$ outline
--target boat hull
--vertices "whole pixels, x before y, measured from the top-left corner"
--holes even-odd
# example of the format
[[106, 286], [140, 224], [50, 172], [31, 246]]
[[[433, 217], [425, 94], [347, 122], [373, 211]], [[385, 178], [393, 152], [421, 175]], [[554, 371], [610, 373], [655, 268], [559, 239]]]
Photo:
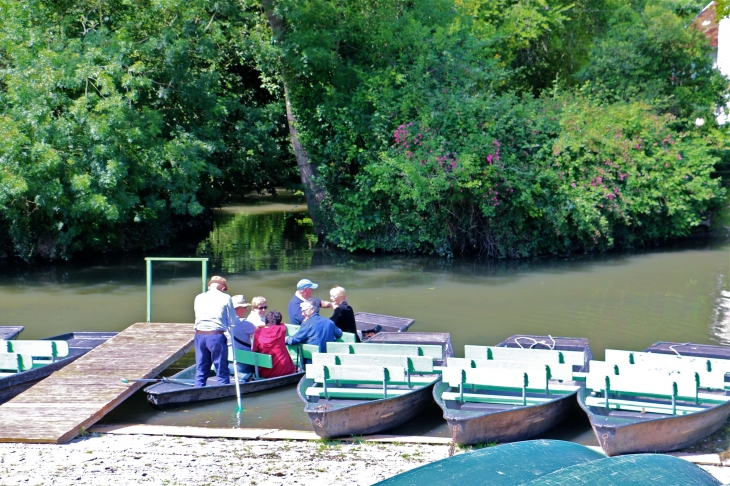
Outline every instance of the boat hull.
[[304, 377], [299, 383], [298, 390], [299, 397], [305, 404], [305, 410], [312, 424], [313, 430], [319, 437], [332, 438], [355, 435], [366, 435], [378, 433], [401, 425], [414, 418], [426, 409], [432, 403], [432, 390], [437, 381], [404, 395], [378, 400], [352, 400], [350, 404], [338, 409], [334, 403], [341, 404], [342, 400], [332, 402], [322, 399], [315, 403], [309, 402], [305, 395], [306, 389], [314, 384], [313, 380]]
[[[236, 397], [236, 388], [235, 383], [227, 385], [210, 385], [198, 388], [174, 383], [159, 383], [145, 388], [147, 400], [154, 408], [163, 409], [186, 405], [188, 404], [232, 397]], [[240, 394], [242, 396], [295, 384], [303, 377], [304, 371], [292, 374], [274, 378], [258, 380], [239, 384]], [[171, 379], [193, 379], [195, 374], [195, 366], [192, 366], [171, 377]]]
[[[606, 454], [612, 456], [629, 453], [666, 452], [686, 448], [696, 443], [721, 428], [730, 416], [730, 402], [725, 403], [696, 413], [681, 416], [646, 414], [635, 412], [614, 413], [610, 416], [600, 413], [603, 409], [585, 405], [585, 399], [590, 392], [584, 389], [578, 395], [578, 403], [587, 414], [597, 439]], [[730, 348], [723, 346], [701, 345], [689, 343], [658, 342], [643, 351], [650, 352], [723, 359], [730, 359]]]
[[504, 410], [464, 411], [447, 407], [441, 398], [442, 392], [450, 388], [448, 384], [441, 382], [434, 387], [433, 396], [436, 402], [444, 412], [444, 418], [447, 422], [455, 443], [466, 445], [481, 443], [501, 443], [525, 440], [532, 438], [548, 430], [562, 421], [576, 408], [576, 397], [577, 391], [543, 404]]
[[117, 334], [116, 332], [81, 332], [77, 333], [69, 333], [44, 339], [59, 341], [64, 340], [69, 343], [69, 356], [59, 359], [54, 362], [41, 367], [22, 372], [0, 379], [0, 404], [4, 403], [33, 386], [35, 384], [71, 363], [89, 351]]

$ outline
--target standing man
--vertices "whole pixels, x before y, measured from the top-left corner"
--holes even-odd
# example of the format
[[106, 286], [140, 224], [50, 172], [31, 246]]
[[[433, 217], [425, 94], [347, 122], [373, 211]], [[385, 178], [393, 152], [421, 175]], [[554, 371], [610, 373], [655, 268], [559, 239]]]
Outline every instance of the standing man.
[[318, 313], [318, 299], [310, 299], [306, 301], [302, 302], [300, 306], [304, 321], [299, 331], [294, 336], [286, 337], [286, 344], [290, 345], [305, 344], [318, 345], [320, 353], [326, 353], [326, 342], [335, 342], [338, 338], [342, 337], [342, 332], [331, 320], [321, 316]]
[[194, 300], [195, 322], [195, 337], [194, 342], [196, 354], [196, 368], [195, 387], [206, 387], [206, 382], [211, 368], [211, 364], [215, 365], [217, 373], [217, 383], [222, 386], [230, 383], [228, 360], [228, 345], [225, 332], [234, 326], [238, 321], [231, 297], [224, 293], [227, 289], [226, 279], [218, 276], [214, 276], [210, 278], [207, 292], [199, 294]]
[[297, 289], [288, 306], [289, 324], [301, 325], [304, 319], [302, 313], [300, 305], [305, 301], [312, 299], [317, 302], [318, 307], [332, 308], [333, 306], [331, 302], [311, 297], [314, 289], [317, 289], [318, 284], [314, 283], [308, 279], [302, 279], [297, 284]]

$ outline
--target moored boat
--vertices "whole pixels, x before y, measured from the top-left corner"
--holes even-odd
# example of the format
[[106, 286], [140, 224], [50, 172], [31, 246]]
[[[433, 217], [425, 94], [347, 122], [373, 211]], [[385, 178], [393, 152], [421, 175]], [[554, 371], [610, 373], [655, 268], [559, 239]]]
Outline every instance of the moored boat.
[[361, 343], [327, 343], [327, 353], [313, 353], [312, 362], [306, 366], [306, 374], [298, 384], [298, 394], [304, 405], [316, 435], [327, 438], [377, 433], [400, 425], [419, 415], [432, 401], [431, 394], [433, 386], [440, 380], [440, 375], [434, 370], [433, 361], [443, 359], [443, 348], [437, 345], [387, 344]]
[[[730, 416], [730, 396], [725, 379], [726, 373], [730, 372], [730, 357], [726, 347], [675, 343], [658, 343], [642, 352], [606, 349], [605, 361], [591, 361], [586, 379], [586, 388], [579, 394], [579, 403], [588, 416], [599, 443], [606, 454], [611, 456], [629, 453], [672, 451], [690, 446], [719, 429]], [[694, 354], [680, 354], [682, 348]]]
[[355, 318], [358, 336], [364, 341], [380, 333], [387, 332], [406, 332], [414, 322], [414, 319], [391, 316], [362, 312], [355, 313]]
[[71, 332], [35, 341], [15, 340], [6, 342], [11, 344], [9, 350], [7, 346], [3, 351], [30, 357], [30, 363], [26, 370], [0, 374], [0, 403], [4, 403], [32, 386], [39, 381], [72, 362], [117, 334], [116, 332]]
[[442, 369], [443, 380], [434, 387], [433, 394], [436, 403], [441, 407], [455, 442], [461, 444], [519, 441], [531, 438], [553, 427], [566, 418], [576, 405], [576, 395], [581, 386], [581, 380], [591, 353], [587, 340], [582, 338], [553, 338], [549, 336], [519, 336], [513, 336], [496, 346], [465, 346], [465, 358], [449, 358], [446, 367]]
[[11, 340], [16, 339], [19, 334], [24, 330], [24, 326], [0, 326], [0, 340]]

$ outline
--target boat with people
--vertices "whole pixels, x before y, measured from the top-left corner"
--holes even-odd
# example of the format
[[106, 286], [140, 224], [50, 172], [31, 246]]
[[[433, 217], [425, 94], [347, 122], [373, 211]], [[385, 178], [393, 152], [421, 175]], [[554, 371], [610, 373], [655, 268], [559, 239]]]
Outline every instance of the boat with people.
[[[214, 369], [212, 368], [205, 387], [195, 387], [196, 365], [193, 365], [176, 374], [156, 380], [158, 382], [144, 389], [148, 403], [159, 409], [163, 409], [212, 400], [236, 397], [236, 386], [235, 381], [226, 385], [218, 385]], [[318, 351], [318, 346], [304, 345], [287, 346], [288, 351], [297, 372], [290, 374], [268, 378], [261, 377], [258, 372], [258, 367], [271, 368], [273, 364], [271, 355], [236, 349], [236, 358], [238, 363], [252, 365], [257, 369], [252, 376], [244, 376], [239, 379], [239, 392], [242, 396], [296, 384], [304, 375], [302, 364], [303, 360], [311, 358], [311, 354]], [[301, 326], [286, 324], [286, 336], [294, 336]], [[355, 335], [350, 333], [344, 333], [339, 342], [356, 342]], [[234, 367], [232, 349], [229, 348], [229, 368]]]
[[456, 444], [469, 444], [520, 441], [536, 436], [564, 420], [576, 406], [576, 396], [581, 387], [581, 380], [592, 355], [588, 342], [583, 338], [514, 335], [495, 346], [465, 345], [465, 358], [449, 358], [442, 370], [442, 381], [433, 388], [433, 397], [442, 410]]
[[642, 351], [605, 350], [605, 361], [591, 361], [585, 387], [579, 395], [579, 404], [586, 413], [600, 445], [608, 456], [645, 452], [665, 452], [685, 448], [701, 440], [719, 429], [730, 416], [730, 384], [726, 380], [726, 375], [730, 370], [730, 348], [722, 346], [700, 345], [685, 343], [659, 342]]
[[306, 374], [299, 383], [297, 390], [316, 435], [327, 438], [376, 433], [399, 426], [417, 416], [432, 402], [431, 393], [433, 387], [440, 379], [440, 375], [434, 367], [434, 360], [443, 360], [444, 346], [437, 344], [345, 343], [330, 343], [326, 345], [326, 353], [312, 353], [311, 363], [306, 365]]
[[[116, 332], [72, 332], [37, 340], [7, 339], [0, 341], [0, 403], [4, 403], [29, 388], [36, 383], [64, 367], [117, 334]], [[18, 330], [13, 337], [17, 337]]]

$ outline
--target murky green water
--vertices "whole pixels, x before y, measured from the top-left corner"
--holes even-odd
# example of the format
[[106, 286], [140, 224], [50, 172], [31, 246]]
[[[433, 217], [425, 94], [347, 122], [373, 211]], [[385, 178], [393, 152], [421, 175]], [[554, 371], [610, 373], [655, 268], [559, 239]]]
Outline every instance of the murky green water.
[[[356, 310], [416, 318], [412, 331], [449, 331], [458, 356], [466, 344], [494, 344], [515, 333], [588, 337], [596, 359], [601, 359], [605, 348], [641, 349], [658, 340], [730, 344], [730, 242], [697, 240], [667, 249], [597, 256], [535, 259], [505, 262], [481, 262], [405, 256], [353, 255], [315, 246], [316, 241], [302, 204], [285, 199], [283, 203], [235, 207], [218, 213], [214, 230], [199, 246], [196, 253], [212, 257], [211, 273], [226, 275], [231, 293], [266, 296], [270, 306], [284, 311], [298, 279], [307, 277], [322, 285], [315, 295], [325, 297], [330, 286], [341, 285], [348, 289], [349, 301]], [[103, 260], [46, 265], [30, 269], [4, 266], [0, 271], [0, 309], [4, 325], [26, 325], [22, 338], [33, 339], [75, 330], [121, 330], [132, 323], [145, 320], [145, 283], [143, 255]], [[154, 264], [153, 320], [168, 322], [193, 322], [192, 302], [200, 287], [199, 264]], [[226, 400], [161, 413], [150, 408], [139, 393], [106, 418], [106, 422], [223, 426], [237, 426], [231, 415], [236, 401]], [[304, 429], [310, 427], [293, 387], [245, 398], [241, 426]], [[586, 420], [578, 413], [569, 421], [549, 432], [546, 436], [590, 443], [594, 441]], [[400, 428], [397, 433], [449, 434], [436, 405], [416, 422]], [[193, 256], [195, 249], [169, 251], [166, 256]], [[193, 361], [190, 355], [177, 368]]]

